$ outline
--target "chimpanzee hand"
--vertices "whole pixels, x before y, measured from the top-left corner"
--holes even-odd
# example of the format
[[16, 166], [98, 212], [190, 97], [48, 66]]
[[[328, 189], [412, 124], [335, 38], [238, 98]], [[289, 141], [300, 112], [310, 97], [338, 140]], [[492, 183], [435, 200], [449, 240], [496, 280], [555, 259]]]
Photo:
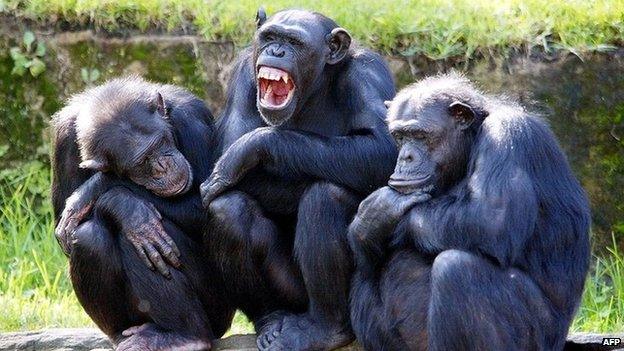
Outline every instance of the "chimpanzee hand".
[[71, 251], [71, 238], [76, 228], [84, 219], [91, 210], [96, 199], [93, 199], [88, 196], [82, 196], [83, 193], [77, 191], [67, 198], [65, 206], [60, 219], [55, 229], [55, 236], [63, 251], [66, 255], [70, 255]]
[[68, 255], [71, 253], [71, 238], [78, 225], [84, 220], [91, 210], [94, 204], [105, 191], [115, 184], [116, 180], [101, 172], [96, 172], [79, 187], [66, 199], [66, 203], [56, 228], [55, 229], [55, 236], [65, 254]]
[[[428, 194], [401, 194], [388, 186], [378, 189], [361, 202], [351, 228], [360, 243], [372, 240], [376, 242], [384, 241], [407, 211], [417, 203], [427, 201], [432, 197]], [[380, 239], [379, 235], [383, 236]]]
[[266, 152], [267, 139], [275, 130], [270, 127], [258, 128], [242, 136], [227, 149], [217, 162], [212, 173], [207, 180], [201, 184], [200, 189], [203, 205], [207, 208], [212, 200], [225, 191], [236, 184], [242, 179], [249, 170], [262, 163], [266, 156]]
[[177, 268], [181, 264], [179, 259], [180, 253], [175, 243], [166, 232], [162, 224], [162, 217], [155, 207], [149, 202], [132, 197], [131, 201], [129, 215], [124, 215], [124, 218], [116, 219], [120, 226], [123, 234], [134, 247], [144, 264], [152, 270], [158, 270], [161, 274], [167, 278], [171, 278], [171, 273], [167, 264]]

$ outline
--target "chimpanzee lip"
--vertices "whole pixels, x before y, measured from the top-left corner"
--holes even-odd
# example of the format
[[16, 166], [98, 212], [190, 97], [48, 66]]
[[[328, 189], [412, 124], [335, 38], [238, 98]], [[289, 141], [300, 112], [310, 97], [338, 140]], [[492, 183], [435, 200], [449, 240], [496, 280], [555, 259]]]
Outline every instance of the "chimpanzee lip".
[[187, 160], [186, 164], [188, 173], [188, 176], [186, 177], [186, 181], [184, 185], [180, 190], [176, 192], [176, 195], [181, 194], [183, 194], [190, 190], [191, 187], [193, 182], [193, 173], [192, 169], [190, 165]]
[[193, 174], [192, 169], [190, 165], [187, 160], [186, 165], [186, 166], [188, 174], [185, 181], [182, 186], [171, 193], [167, 195], [162, 195], [165, 196], [174, 196], [183, 194], [190, 190], [192, 186], [193, 182]]
[[[276, 67], [266, 66], [259, 66], [257, 74], [257, 84], [258, 100], [261, 107], [268, 110], [280, 110], [286, 108], [292, 101], [296, 87], [292, 75], [287, 71]], [[281, 82], [281, 84], [285, 84], [289, 89], [288, 93], [284, 101], [278, 104], [273, 103], [268, 99], [278, 99], [276, 94], [271, 95], [273, 87], [272, 82]]]
[[397, 191], [405, 194], [418, 192], [419, 193], [429, 193], [434, 189], [434, 184], [429, 180], [433, 177], [429, 176], [415, 179], [402, 179], [390, 178], [388, 185]]

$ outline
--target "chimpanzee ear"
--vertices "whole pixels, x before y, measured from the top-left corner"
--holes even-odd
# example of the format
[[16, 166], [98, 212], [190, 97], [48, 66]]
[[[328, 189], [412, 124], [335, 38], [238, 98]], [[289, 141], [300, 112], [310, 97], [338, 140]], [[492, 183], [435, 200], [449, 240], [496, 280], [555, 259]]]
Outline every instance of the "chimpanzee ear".
[[463, 128], [467, 128], [473, 122], [476, 117], [476, 113], [473, 108], [469, 105], [463, 102], [455, 101], [449, 105], [448, 110], [449, 114], [457, 120]]
[[387, 100], [383, 102], [385, 103], [384, 104], [387, 109], [390, 108], [391, 104], [392, 104], [392, 100]]
[[157, 92], [156, 95], [155, 100], [155, 104], [156, 110], [162, 117], [166, 117], [168, 114], [168, 107], [167, 107], [163, 97], [160, 93], [161, 92]]
[[339, 27], [333, 29], [330, 34], [327, 35], [326, 40], [328, 43], [330, 50], [330, 52], [328, 56], [327, 63], [331, 65], [336, 64], [339, 62], [348, 54], [351, 42], [351, 38], [349, 33], [344, 29]]
[[89, 159], [84, 161], [79, 164], [79, 167], [85, 169], [89, 169], [97, 171], [105, 172], [108, 170], [108, 166], [106, 162], [102, 160], [96, 159]]
[[258, 8], [256, 16], [256, 22], [257, 28], [261, 27], [265, 22], [267, 18], [265, 9], [262, 6]]

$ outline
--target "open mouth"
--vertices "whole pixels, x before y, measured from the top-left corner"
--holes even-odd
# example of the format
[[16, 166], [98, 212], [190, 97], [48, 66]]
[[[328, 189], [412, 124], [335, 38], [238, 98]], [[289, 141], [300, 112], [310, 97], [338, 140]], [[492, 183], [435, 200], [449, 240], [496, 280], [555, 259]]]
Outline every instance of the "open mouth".
[[262, 107], [270, 109], [280, 109], [288, 105], [294, 95], [295, 85], [292, 78], [288, 72], [277, 68], [265, 66], [260, 66], [258, 73], [258, 84], [260, 103]]
[[434, 184], [428, 180], [432, 177], [427, 177], [419, 179], [395, 179], [391, 178], [388, 183], [389, 186], [399, 192], [405, 194], [415, 193], [426, 194], [430, 193], [434, 189]]

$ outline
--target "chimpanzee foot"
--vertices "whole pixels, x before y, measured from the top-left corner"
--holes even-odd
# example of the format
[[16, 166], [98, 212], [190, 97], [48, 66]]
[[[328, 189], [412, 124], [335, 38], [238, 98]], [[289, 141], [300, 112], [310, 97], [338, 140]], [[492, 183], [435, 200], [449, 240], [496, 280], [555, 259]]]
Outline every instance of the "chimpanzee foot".
[[255, 323], [255, 329], [258, 335], [256, 341], [259, 350], [266, 350], [271, 342], [278, 336], [281, 331], [282, 326], [284, 318], [290, 314], [284, 311], [275, 311], [263, 317]]
[[332, 325], [314, 320], [308, 314], [296, 315], [291, 314], [267, 324], [260, 332], [257, 341], [257, 345], [260, 351], [315, 351], [332, 350], [347, 345], [353, 341], [354, 337], [351, 331], [345, 326]]
[[151, 323], [147, 323], [140, 326], [133, 327], [128, 329], [123, 332], [124, 339], [118, 345], [116, 349], [118, 351], [196, 351], [210, 350], [211, 346], [208, 341], [197, 338], [190, 337], [174, 332], [166, 331]]

